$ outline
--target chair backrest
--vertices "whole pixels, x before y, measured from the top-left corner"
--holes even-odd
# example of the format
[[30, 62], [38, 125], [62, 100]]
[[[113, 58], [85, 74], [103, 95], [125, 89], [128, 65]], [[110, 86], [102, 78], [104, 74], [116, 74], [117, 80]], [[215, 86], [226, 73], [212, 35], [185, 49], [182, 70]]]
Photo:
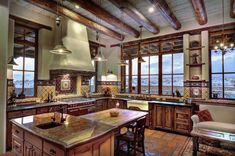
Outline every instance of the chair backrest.
[[140, 139], [144, 139], [144, 134], [146, 121], [146, 117], [142, 117], [144, 118], [139, 119], [136, 124], [135, 131], [134, 129], [135, 133], [134, 136], [135, 138], [134, 139], [136, 140], [140, 138]]
[[139, 107], [133, 106], [129, 106], [128, 109], [132, 110], [136, 110], [140, 111], [141, 109]]

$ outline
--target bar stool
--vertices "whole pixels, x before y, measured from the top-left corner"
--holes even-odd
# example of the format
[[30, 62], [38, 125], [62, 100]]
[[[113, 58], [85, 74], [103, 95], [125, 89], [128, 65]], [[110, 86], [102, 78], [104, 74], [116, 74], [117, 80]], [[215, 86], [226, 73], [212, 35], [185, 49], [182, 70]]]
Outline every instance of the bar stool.
[[[117, 155], [119, 155], [120, 145], [120, 141], [123, 141], [127, 147], [128, 156], [131, 155], [132, 150], [135, 156], [137, 151], [143, 153], [144, 156], [145, 156], [144, 139], [144, 135], [145, 127], [146, 117], [143, 117], [136, 122], [136, 126], [135, 126], [133, 131], [127, 131], [126, 133], [122, 134], [121, 135], [117, 137]], [[141, 151], [139, 148], [137, 147], [141, 147]]]

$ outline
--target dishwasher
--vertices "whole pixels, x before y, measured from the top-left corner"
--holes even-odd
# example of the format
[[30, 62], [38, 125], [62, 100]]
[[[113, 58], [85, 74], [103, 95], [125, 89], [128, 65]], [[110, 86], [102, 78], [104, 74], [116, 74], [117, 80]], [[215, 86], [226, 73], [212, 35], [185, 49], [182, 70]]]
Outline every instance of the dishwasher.
[[148, 107], [148, 101], [140, 100], [131, 100], [127, 101], [127, 108], [129, 108], [131, 106], [137, 107], [144, 111], [148, 111], [149, 110]]

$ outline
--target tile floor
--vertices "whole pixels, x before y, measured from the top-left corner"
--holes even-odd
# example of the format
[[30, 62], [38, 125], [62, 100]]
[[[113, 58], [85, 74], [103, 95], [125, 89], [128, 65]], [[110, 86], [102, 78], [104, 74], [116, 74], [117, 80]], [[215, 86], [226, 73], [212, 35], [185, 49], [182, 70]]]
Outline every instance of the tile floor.
[[[146, 129], [145, 132], [145, 144], [146, 156], [181, 156], [190, 140], [190, 137], [182, 135], [172, 133], [168, 133], [163, 131], [153, 130]], [[140, 156], [143, 154], [138, 154], [138, 156]]]

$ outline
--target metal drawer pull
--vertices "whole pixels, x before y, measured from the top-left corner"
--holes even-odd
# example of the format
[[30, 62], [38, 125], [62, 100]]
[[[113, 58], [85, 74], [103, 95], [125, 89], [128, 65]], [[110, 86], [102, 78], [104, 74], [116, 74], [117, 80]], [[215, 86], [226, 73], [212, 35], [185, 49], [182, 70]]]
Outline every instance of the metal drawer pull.
[[55, 155], [56, 153], [56, 151], [52, 149], [50, 149], [50, 153], [51, 155]]

